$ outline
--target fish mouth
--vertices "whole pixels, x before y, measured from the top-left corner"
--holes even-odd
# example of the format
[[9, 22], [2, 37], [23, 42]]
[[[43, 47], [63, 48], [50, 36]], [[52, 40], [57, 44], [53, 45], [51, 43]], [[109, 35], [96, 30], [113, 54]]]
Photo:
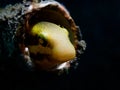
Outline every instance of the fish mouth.
[[[37, 53], [39, 54], [34, 55], [36, 54], [31, 54], [30, 56], [31, 60], [35, 62], [34, 64], [37, 68], [38, 69], [40, 70], [51, 71], [49, 72], [54, 71], [61, 71], [68, 70], [70, 68], [70, 64], [71, 64], [73, 60], [71, 60], [64, 62], [59, 62], [57, 60], [52, 60], [52, 58], [50, 61], [49, 57], [51, 56], [47, 56], [43, 54], [41, 54]], [[57, 61], [57, 63], [55, 62], [56, 61]]]

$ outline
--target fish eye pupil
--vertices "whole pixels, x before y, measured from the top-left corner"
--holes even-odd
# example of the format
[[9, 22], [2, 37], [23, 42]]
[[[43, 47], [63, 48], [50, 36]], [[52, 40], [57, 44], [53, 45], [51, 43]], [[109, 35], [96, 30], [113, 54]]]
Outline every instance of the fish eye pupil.
[[39, 36], [38, 37], [38, 44], [44, 46], [42, 47], [46, 47], [48, 44], [47, 40], [43, 37]]
[[44, 43], [43, 39], [40, 39], [38, 40], [39, 44], [43, 44]]
[[44, 39], [39, 39], [39, 42], [43, 47], [47, 47], [48, 46], [48, 42]]

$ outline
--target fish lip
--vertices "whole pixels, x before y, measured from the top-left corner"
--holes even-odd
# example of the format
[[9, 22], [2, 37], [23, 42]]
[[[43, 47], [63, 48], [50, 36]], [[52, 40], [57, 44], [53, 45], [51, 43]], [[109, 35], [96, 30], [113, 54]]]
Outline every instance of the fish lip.
[[[66, 61], [66, 62], [60, 62], [59, 64], [57, 63], [51, 67], [47, 69], [45, 69], [46, 71], [62, 71], [70, 68], [70, 64], [74, 61], [74, 59], [71, 60], [70, 61]], [[46, 57], [46, 55], [44, 56], [41, 54], [38, 53], [35, 56], [31, 54], [29, 55], [29, 57], [33, 64], [34, 62], [38, 61], [38, 62], [42, 62], [42, 60], [45, 60], [41, 58], [46, 58], [47, 59], [47, 57], [49, 58], [48, 56]], [[49, 62], [51, 62], [51, 60], [48, 60]], [[25, 48], [26, 51], [26, 48]], [[38, 65], [39, 68], [39, 65]], [[27, 49], [28, 49], [28, 48]], [[28, 51], [28, 50], [27, 50]], [[27, 55], [28, 56], [28, 55]], [[34, 56], [34, 57], [33, 56]], [[41, 57], [42, 56], [42, 57]], [[41, 66], [40, 66], [41, 67]], [[43, 70], [44, 70], [44, 69]]]

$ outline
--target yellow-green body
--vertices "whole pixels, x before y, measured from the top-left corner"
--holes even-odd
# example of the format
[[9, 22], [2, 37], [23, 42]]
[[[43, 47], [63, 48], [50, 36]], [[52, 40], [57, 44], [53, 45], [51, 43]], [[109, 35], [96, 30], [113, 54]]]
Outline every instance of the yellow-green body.
[[[40, 22], [35, 25], [33, 27], [30, 32], [30, 33], [32, 36], [36, 36], [40, 37], [39, 42], [39, 44], [37, 45], [30, 45], [28, 46], [30, 53], [36, 54], [40, 53], [38, 54], [43, 54], [47, 56], [44, 59], [47, 61], [42, 60], [43, 63], [44, 61], [46, 66], [46, 62], [48, 62], [52, 64], [53, 62], [53, 66], [55, 64], [61, 63], [74, 59], [76, 55], [76, 52], [74, 47], [70, 41], [69, 36], [69, 34], [67, 30], [66, 29], [59, 26], [53, 23], [47, 22]], [[44, 39], [48, 44], [47, 46], [42, 46], [42, 43], [44, 43]]]

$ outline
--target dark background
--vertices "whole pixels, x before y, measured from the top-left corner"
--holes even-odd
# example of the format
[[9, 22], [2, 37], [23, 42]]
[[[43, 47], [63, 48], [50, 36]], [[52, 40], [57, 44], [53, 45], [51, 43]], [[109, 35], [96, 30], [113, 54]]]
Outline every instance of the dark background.
[[[6, 84], [13, 88], [13, 87], [17, 90], [21, 88], [34, 88], [34, 90], [36, 90], [43, 87], [51, 89], [55, 87], [60, 88], [72, 88], [74, 89], [79, 88], [79, 90], [86, 90], [90, 89], [101, 90], [116, 90], [120, 89], [119, 84], [120, 86], [119, 79], [120, 75], [118, 74], [120, 71], [120, 38], [119, 40], [120, 34], [120, 0], [56, 0], [58, 1], [65, 5], [68, 10], [69, 10], [71, 15], [75, 21], [78, 26], [80, 26], [80, 28], [82, 32], [83, 38], [86, 42], [87, 43], [87, 47], [85, 52], [81, 57], [78, 68], [75, 70], [71, 71], [69, 75], [61, 76], [56, 77], [47, 75], [38, 79], [39, 75], [36, 75], [36, 77], [32, 76], [32, 75], [25, 79], [18, 78], [20, 77], [16, 77], [15, 76], [16, 80], [14, 80], [11, 78], [7, 77], [8, 82], [7, 80], [3, 83]], [[0, 0], [0, 7], [3, 7], [9, 3], [14, 4], [14, 3], [22, 1], [23, 0]], [[20, 75], [24, 77], [24, 74]]]

